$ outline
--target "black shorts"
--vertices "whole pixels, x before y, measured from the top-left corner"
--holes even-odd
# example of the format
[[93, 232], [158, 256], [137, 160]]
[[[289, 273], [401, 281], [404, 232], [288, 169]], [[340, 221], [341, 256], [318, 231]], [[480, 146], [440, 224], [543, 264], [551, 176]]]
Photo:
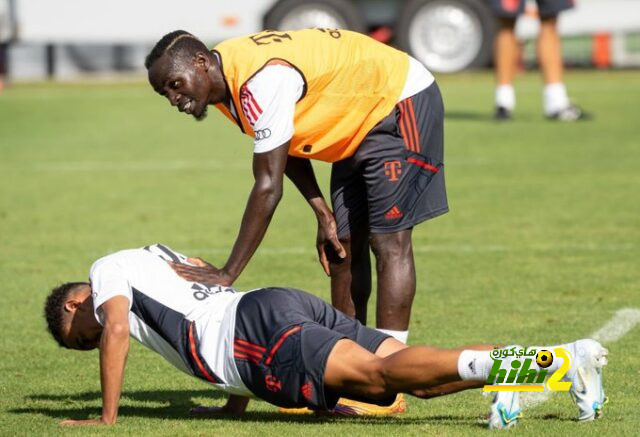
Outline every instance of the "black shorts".
[[333, 164], [331, 178], [331, 196], [340, 238], [348, 237], [353, 229], [367, 229], [372, 233], [388, 233], [408, 229], [425, 220], [446, 213], [448, 209], [444, 177], [443, 150], [443, 125], [444, 109], [439, 89], [435, 81], [429, 87], [415, 95], [398, 103], [392, 112], [375, 126], [367, 135], [353, 156]]
[[[495, 15], [501, 18], [515, 18], [524, 13], [526, 0], [491, 0], [491, 7]], [[561, 12], [574, 7], [574, 0], [536, 0], [538, 8], [538, 13], [541, 18], [553, 17], [557, 15]]]
[[368, 328], [337, 310], [322, 300], [303, 291], [286, 288], [266, 288], [250, 292], [241, 298], [236, 311], [234, 350], [235, 361], [240, 375], [247, 388], [257, 397], [281, 407], [307, 407], [320, 410], [331, 410], [335, 405], [341, 394], [332, 392], [324, 387], [324, 374], [328, 357], [335, 344], [341, 339], [348, 338], [374, 353], [382, 342], [390, 336]]

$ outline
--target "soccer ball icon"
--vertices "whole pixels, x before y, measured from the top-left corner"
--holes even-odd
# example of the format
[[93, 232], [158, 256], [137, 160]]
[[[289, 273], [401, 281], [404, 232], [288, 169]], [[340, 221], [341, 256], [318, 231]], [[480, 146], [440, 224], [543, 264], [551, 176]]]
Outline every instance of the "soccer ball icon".
[[536, 362], [540, 367], [544, 368], [548, 368], [553, 362], [553, 356], [551, 352], [547, 350], [542, 350], [537, 353], [536, 358]]

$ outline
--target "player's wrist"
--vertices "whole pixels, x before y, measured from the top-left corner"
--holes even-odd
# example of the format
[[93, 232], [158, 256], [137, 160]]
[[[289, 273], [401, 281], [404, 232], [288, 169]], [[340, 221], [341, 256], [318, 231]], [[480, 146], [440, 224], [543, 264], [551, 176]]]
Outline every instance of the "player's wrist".
[[101, 424], [110, 425], [112, 425], [116, 423], [117, 419], [117, 413], [105, 412], [104, 410], [101, 416], [98, 420]]
[[326, 205], [323, 207], [313, 208], [317, 219], [319, 223], [322, 223], [333, 219], [333, 215], [331, 211]]
[[218, 271], [217, 276], [222, 279], [221, 284], [219, 285], [223, 285], [230, 286], [236, 280], [239, 275], [239, 271], [235, 273], [237, 269], [235, 271], [233, 266], [226, 266], [226, 265]]
[[108, 419], [103, 416], [99, 421], [100, 421], [100, 424], [107, 425], [114, 425], [116, 422], [116, 417], [112, 418], [113, 419]]

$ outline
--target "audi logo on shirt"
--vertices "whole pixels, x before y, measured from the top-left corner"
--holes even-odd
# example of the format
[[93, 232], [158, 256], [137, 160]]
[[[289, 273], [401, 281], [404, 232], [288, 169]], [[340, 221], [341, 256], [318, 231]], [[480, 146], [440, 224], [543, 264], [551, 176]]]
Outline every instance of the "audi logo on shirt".
[[271, 136], [271, 132], [270, 129], [266, 128], [267, 129], [257, 130], [254, 132], [255, 136], [255, 140], [258, 141], [268, 138]]

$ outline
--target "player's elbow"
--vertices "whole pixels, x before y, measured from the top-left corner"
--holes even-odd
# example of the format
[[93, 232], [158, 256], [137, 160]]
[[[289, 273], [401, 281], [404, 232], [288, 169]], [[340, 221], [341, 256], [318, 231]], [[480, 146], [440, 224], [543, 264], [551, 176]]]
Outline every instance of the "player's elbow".
[[105, 324], [104, 333], [107, 333], [109, 337], [116, 339], [128, 339], [129, 335], [129, 328], [128, 324], [120, 322], [111, 323]]

